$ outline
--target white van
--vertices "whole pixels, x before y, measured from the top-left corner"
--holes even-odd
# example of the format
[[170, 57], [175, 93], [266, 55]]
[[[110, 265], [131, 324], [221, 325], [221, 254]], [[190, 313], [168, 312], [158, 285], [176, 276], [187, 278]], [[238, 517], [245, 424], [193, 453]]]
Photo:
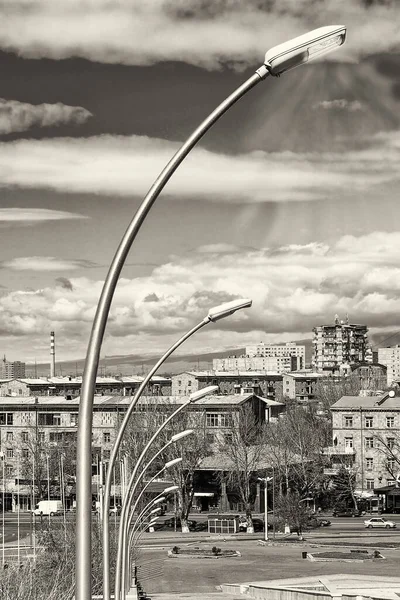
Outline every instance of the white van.
[[63, 506], [61, 501], [57, 500], [44, 500], [38, 502], [32, 512], [34, 514], [39, 516], [42, 515], [48, 515], [52, 516], [57, 514], [61, 514], [63, 511]]

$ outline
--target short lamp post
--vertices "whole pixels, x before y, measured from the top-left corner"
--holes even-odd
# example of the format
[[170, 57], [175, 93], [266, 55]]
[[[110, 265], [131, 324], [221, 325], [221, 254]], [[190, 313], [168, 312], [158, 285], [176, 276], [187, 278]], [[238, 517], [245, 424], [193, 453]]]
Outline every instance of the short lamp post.
[[[122, 239], [111, 263], [98, 304], [88, 345], [80, 399], [77, 448], [77, 511], [75, 571], [76, 575], [75, 596], [76, 600], [91, 600], [92, 594], [91, 586], [92, 582], [91, 511], [91, 465], [93, 409], [95, 386], [102, 342], [111, 304], [121, 271], [134, 241], [148, 213], [163, 189], [181, 163], [204, 135], [219, 119], [232, 106], [250, 90], [270, 75], [277, 76], [293, 68], [336, 49], [344, 43], [346, 35], [346, 28], [340, 25], [320, 28], [273, 48], [266, 53], [264, 63], [256, 70], [254, 74], [220, 104], [199, 126], [175, 154], [157, 178], [146, 195], [128, 227]], [[109, 583], [106, 582], [104, 600], [109, 600]]]
[[268, 483], [273, 480], [273, 477], [267, 477], [263, 478], [258, 478], [258, 480], [264, 482], [264, 540], [268, 542], [268, 487]]

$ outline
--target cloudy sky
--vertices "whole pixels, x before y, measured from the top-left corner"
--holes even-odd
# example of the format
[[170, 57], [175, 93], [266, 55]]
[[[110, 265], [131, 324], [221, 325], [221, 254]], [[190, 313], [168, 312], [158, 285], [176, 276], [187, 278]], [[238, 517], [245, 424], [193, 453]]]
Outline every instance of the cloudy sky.
[[9, 360], [44, 361], [49, 357], [49, 330], [56, 330], [58, 360], [72, 360], [84, 357], [95, 308], [110, 261], [128, 224], [155, 177], [184, 140], [209, 112], [261, 65], [266, 49], [322, 25], [345, 24], [348, 28], [347, 44], [323, 62], [310, 64], [259, 84], [224, 116], [179, 169], [150, 212], [125, 264], [111, 312], [101, 355], [158, 355], [207, 313], [210, 307], [237, 297], [252, 297], [254, 308], [203, 330], [181, 350], [186, 353], [216, 352], [260, 341], [285, 341], [310, 337], [313, 325], [332, 322], [336, 313], [369, 326], [373, 334], [399, 330], [400, 250], [400, 8], [398, 0], [51, 0], [3, 0], [0, 4], [0, 62], [2, 77], [0, 110], [0, 350]]

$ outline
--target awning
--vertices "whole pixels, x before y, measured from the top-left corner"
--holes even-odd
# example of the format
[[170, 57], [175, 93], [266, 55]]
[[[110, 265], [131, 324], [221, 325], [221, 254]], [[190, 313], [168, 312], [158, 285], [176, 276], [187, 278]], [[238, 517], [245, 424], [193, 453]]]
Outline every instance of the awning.
[[194, 495], [194, 497], [213, 497], [215, 494], [212, 492], [195, 492]]
[[365, 498], [363, 499], [370, 498], [371, 498], [375, 496], [374, 491], [366, 490], [357, 490], [357, 488], [354, 492], [354, 495], [359, 498]]

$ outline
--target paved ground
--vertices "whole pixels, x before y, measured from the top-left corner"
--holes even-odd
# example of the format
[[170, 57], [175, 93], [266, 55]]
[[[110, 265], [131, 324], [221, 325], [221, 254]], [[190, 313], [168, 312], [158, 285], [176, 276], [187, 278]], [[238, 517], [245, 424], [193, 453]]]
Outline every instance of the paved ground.
[[[317, 550], [313, 545], [307, 542], [299, 547], [265, 546], [259, 545], [256, 540], [218, 542], [219, 547], [239, 550], [242, 554], [241, 558], [192, 559], [166, 558], [166, 550], [150, 549], [142, 550], [142, 556], [145, 561], [151, 561], [158, 567], [153, 570], [154, 576], [142, 581], [146, 592], [155, 600], [174, 600], [188, 598], [195, 600], [213, 600], [217, 598], [232, 600], [238, 596], [217, 595], [218, 586], [223, 583], [240, 583], [301, 576], [323, 575], [341, 573], [392, 576], [398, 576], [400, 549], [380, 550], [387, 560], [370, 560], [364, 563], [330, 562], [326, 563], [312, 562], [302, 558], [302, 551]], [[383, 541], [387, 536], [374, 537], [368, 542]], [[394, 538], [388, 536], [389, 541]]]

